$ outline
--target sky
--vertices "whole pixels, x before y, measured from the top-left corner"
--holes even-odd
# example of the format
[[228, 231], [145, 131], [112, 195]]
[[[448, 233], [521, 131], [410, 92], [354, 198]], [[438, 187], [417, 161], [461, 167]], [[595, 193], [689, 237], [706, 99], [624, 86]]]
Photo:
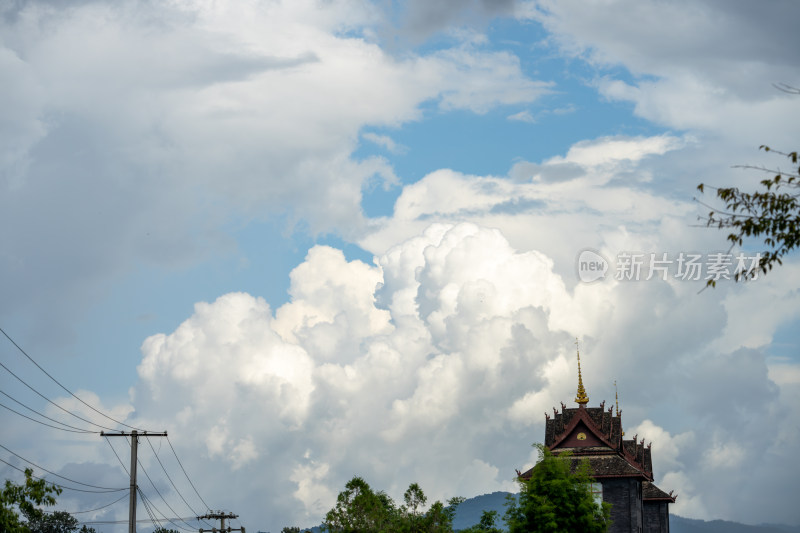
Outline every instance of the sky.
[[[606, 0], [601, 2], [485, 0], [114, 1], [16, 1], [0, 3], [0, 326], [30, 358], [0, 336], [1, 475], [18, 481], [25, 466], [72, 487], [127, 488], [130, 447], [123, 440], [67, 431], [54, 420], [90, 431], [144, 429], [170, 436], [141, 438], [139, 483], [156, 517], [192, 517], [208, 509], [232, 511], [250, 532], [318, 524], [348, 480], [356, 475], [397, 499], [416, 481], [432, 500], [515, 489], [514, 472], [534, 464], [547, 412], [574, 399], [577, 383], [576, 338], [590, 407], [619, 398], [626, 435], [652, 442], [656, 485], [680, 495], [670, 511], [689, 518], [800, 524], [796, 502], [800, 427], [800, 260], [795, 252], [770, 274], [743, 284], [725, 278], [761, 250], [757, 241], [730, 250], [722, 231], [706, 228], [702, 218], [715, 203], [713, 192], [697, 192], [696, 185], [753, 187], [768, 174], [751, 167], [792, 170], [787, 158], [758, 149], [798, 150], [800, 98], [775, 86], [800, 87], [800, 5], [791, 0]], [[87, 521], [127, 520], [125, 492], [63, 491], [58, 506]], [[120, 525], [97, 525], [98, 531], [125, 531]], [[163, 523], [183, 531], [197, 522]], [[708, 277], [718, 278], [716, 288], [703, 290]]]

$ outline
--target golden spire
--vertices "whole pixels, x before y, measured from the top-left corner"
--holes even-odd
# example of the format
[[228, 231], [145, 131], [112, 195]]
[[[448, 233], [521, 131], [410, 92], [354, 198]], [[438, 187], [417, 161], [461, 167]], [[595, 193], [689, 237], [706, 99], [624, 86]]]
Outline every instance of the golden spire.
[[578, 374], [579, 380], [578, 384], [577, 395], [575, 399], [575, 402], [582, 406], [588, 403], [589, 399], [584, 388], [582, 381], [581, 369], [580, 364], [580, 357], [577, 337], [575, 342], [576, 348], [578, 364]]

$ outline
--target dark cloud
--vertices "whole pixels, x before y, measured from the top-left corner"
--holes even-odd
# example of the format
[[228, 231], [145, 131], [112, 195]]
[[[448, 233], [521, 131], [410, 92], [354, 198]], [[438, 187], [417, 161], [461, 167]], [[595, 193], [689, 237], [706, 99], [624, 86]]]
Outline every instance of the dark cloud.
[[504, 15], [510, 15], [513, 11], [515, 0], [444, 0], [432, 2], [428, 0], [410, 0], [405, 7], [406, 11], [403, 22], [403, 30], [418, 38], [424, 38], [444, 29], [462, 25], [481, 26], [485, 24], [492, 18]]

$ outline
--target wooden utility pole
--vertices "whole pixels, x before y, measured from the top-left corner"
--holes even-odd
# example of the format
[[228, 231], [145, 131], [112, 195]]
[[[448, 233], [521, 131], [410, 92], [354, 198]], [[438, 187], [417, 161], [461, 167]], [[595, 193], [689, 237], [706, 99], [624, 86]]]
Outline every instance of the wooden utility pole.
[[[235, 531], [241, 531], [241, 533], [245, 533], [245, 527], [237, 528], [225, 527], [225, 519], [235, 519], [239, 516], [232, 513], [225, 513], [221, 511], [216, 512], [210, 512], [205, 515], [198, 517], [198, 520], [220, 520], [220, 529], [212, 528], [210, 531], [213, 532], [229, 533]], [[209, 531], [200, 528], [198, 533], [204, 533], [204, 531]]]
[[104, 437], [131, 437], [131, 456], [130, 479], [129, 516], [129, 533], [136, 533], [135, 529], [137, 500], [136, 496], [137, 482], [137, 465], [138, 461], [137, 454], [139, 437], [166, 437], [168, 432], [159, 433], [139, 432], [134, 430], [129, 433], [122, 432], [118, 433], [106, 433], [101, 431], [100, 435]]

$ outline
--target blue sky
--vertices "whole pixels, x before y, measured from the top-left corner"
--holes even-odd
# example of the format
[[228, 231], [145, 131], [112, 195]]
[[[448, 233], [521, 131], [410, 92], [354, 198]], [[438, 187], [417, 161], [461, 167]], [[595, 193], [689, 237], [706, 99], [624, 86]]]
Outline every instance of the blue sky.
[[[693, 518], [800, 523], [792, 504], [800, 394], [798, 260], [792, 254], [781, 268], [754, 282], [701, 291], [702, 280], [615, 281], [616, 258], [622, 253], [708, 253], [725, 250], [724, 234], [698, 227], [697, 183], [752, 187], [761, 174], [732, 165], [789, 166], [778, 156], [757, 151], [759, 145], [796, 150], [798, 98], [772, 85], [800, 86], [793, 1], [754, 11], [751, 2], [542, 2], [503, 1], [307, 2], [216, 5], [190, 1], [167, 6], [134, 2], [20, 2], [0, 9], [0, 95], [7, 104], [0, 113], [0, 269], [5, 279], [0, 326], [73, 392], [139, 427], [168, 432], [211, 507], [233, 509], [249, 529], [316, 524], [347, 479], [358, 474], [396, 497], [415, 480], [435, 499], [513, 489], [512, 473], [534, 460], [530, 443], [542, 440], [543, 412], [575, 395], [574, 337], [582, 338], [585, 383], [593, 403], [612, 399], [615, 379], [623, 396], [626, 431], [653, 440], [657, 485], [682, 494], [672, 511]], [[3, 445], [55, 470], [123, 477], [107, 444], [96, 437], [67, 437], [5, 412], [0, 415], [11, 430]], [[7, 343], [0, 345], [0, 360], [66, 406], [69, 401]], [[576, 269], [576, 257], [589, 248], [611, 262], [606, 280], [582, 284]], [[3, 390], [40, 410], [54, 409], [4, 374]], [[64, 493], [65, 509], [88, 509], [102, 501]], [[213, 487], [219, 477], [246, 488], [239, 493]], [[124, 516], [125, 505], [106, 509], [97, 519]], [[757, 476], [743, 477], [753, 463], [762, 465]]]

